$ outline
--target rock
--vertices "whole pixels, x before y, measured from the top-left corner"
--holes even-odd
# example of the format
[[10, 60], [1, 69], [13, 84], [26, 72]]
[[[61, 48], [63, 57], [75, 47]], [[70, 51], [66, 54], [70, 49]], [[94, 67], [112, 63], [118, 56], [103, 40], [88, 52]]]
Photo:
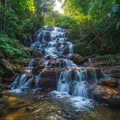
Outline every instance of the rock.
[[120, 107], [120, 91], [119, 90], [104, 86], [102, 86], [98, 85], [97, 87], [93, 92], [93, 98], [97, 100], [96, 101], [100, 102], [101, 103], [105, 103], [111, 106], [115, 106]]
[[0, 62], [0, 67], [6, 71], [3, 73], [3, 76], [8, 77], [10, 77], [14, 75], [16, 73], [14, 72], [15, 66], [14, 65], [9, 62], [9, 61], [5, 59], [1, 59]]
[[[102, 69], [89, 68], [91, 69], [87, 69], [87, 80], [89, 83], [93, 83], [93, 79], [97, 80], [98, 79], [104, 78], [104, 75], [102, 71], [100, 70]], [[97, 81], [96, 80], [96, 82], [97, 82]]]
[[49, 90], [52, 91], [50, 90], [55, 90], [57, 85], [57, 81], [56, 78], [58, 78], [59, 73], [60, 75], [61, 70], [59, 69], [51, 68], [47, 68], [43, 73], [42, 71], [40, 83], [40, 88], [43, 88], [49, 91]]
[[111, 77], [114, 78], [120, 78], [120, 70], [111, 70]]
[[41, 101], [41, 97], [39, 96], [34, 96], [34, 98], [33, 99], [38, 102], [39, 101]]
[[3, 95], [0, 91], [0, 98], [4, 96]]
[[6, 58], [5, 57], [0, 50], [0, 58], [2, 59]]
[[33, 50], [32, 55], [34, 58], [42, 58], [44, 56], [37, 50]]
[[102, 80], [97, 84], [102, 85], [114, 88], [118, 88], [118, 87], [120, 83], [120, 79], [112, 78], [107, 78]]
[[0, 110], [6, 107], [7, 101], [5, 98], [0, 98]]
[[27, 111], [31, 112], [35, 109], [31, 106], [27, 106], [26, 109]]
[[59, 120], [54, 116], [50, 116], [46, 118], [48, 119], [46, 120]]
[[83, 58], [81, 55], [77, 54], [73, 54], [71, 57], [71, 61], [72, 59], [75, 63], [80, 64], [84, 62], [85, 62], [84, 56]]

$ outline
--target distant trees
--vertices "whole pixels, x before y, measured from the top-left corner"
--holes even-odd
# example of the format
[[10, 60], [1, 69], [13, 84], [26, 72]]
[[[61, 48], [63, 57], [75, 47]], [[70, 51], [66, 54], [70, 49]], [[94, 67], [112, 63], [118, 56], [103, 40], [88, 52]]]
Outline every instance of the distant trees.
[[[119, 42], [118, 38], [120, 33], [120, 0], [65, 0], [65, 2], [63, 6], [65, 11], [65, 13], [60, 15], [57, 11], [53, 11], [54, 1], [56, 0], [1, 0], [0, 3], [0, 32], [3, 32], [12, 37], [17, 37], [18, 39], [22, 39], [31, 34], [35, 33], [37, 29], [44, 25], [57, 26], [69, 29], [71, 32], [70, 36], [73, 41], [74, 42], [79, 41], [76, 43], [78, 43], [83, 46], [86, 46], [87, 48], [84, 52], [87, 50], [89, 51], [88, 54], [92, 54], [93, 52], [98, 53], [102, 51], [106, 51], [112, 53], [112, 51], [116, 52], [117, 51], [119, 52], [118, 46]], [[83, 51], [83, 49], [85, 47], [81, 47]], [[77, 44], [77, 48], [79, 48], [78, 46]]]
[[[65, 7], [65, 11], [68, 16], [74, 20], [77, 25], [78, 26], [74, 28], [74, 23], [73, 25], [74, 31], [73, 29], [72, 33], [75, 33], [70, 37], [78, 39], [77, 46], [77, 52], [81, 54], [82, 52], [80, 51], [86, 51], [86, 54], [101, 53], [99, 54], [112, 53], [120, 52], [120, 50], [118, 44], [120, 44], [120, 39], [119, 41], [120, 33], [120, 0], [77, 0], [66, 0]], [[78, 45], [79, 43], [79, 47]]]

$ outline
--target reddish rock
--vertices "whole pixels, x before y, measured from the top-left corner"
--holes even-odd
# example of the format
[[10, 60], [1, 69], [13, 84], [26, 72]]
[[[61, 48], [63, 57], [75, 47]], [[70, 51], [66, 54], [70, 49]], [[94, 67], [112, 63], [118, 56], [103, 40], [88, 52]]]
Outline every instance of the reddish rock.
[[118, 88], [118, 87], [120, 83], [120, 79], [112, 78], [108, 78], [101, 80], [100, 83], [97, 84], [107, 86], [113, 88]]
[[101, 103], [105, 103], [111, 106], [115, 106], [120, 107], [120, 91], [118, 89], [114, 89], [109, 87], [103, 86], [98, 85], [97, 87], [93, 92], [93, 98], [97, 100], [96, 101], [100, 102]]

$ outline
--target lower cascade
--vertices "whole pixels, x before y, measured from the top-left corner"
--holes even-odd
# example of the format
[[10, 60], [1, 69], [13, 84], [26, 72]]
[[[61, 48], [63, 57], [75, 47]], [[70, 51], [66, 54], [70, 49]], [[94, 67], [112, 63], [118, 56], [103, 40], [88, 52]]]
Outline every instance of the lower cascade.
[[[89, 68], [77, 66], [74, 62], [68, 59], [72, 56], [73, 52], [73, 44], [70, 42], [68, 42], [67, 34], [68, 30], [62, 29], [58, 27], [50, 27], [46, 26], [37, 31], [37, 36], [35, 41], [31, 44], [31, 48], [40, 51], [43, 55], [44, 57], [40, 59], [35, 59], [31, 60], [27, 66], [23, 70], [23, 72], [16, 77], [14, 82], [10, 85], [12, 93], [13, 92], [19, 93], [24, 92], [31, 91], [35, 92], [40, 89], [42, 85], [41, 81], [44, 81], [43, 78], [48, 80], [52, 85], [55, 81], [55, 86], [53, 90], [57, 89], [55, 90], [57, 91], [51, 92], [51, 95], [60, 97], [60, 96], [69, 98], [70, 97], [72, 102], [73, 101], [77, 101], [76, 97], [82, 97], [81, 101], [82, 99], [84, 102], [83, 98], [91, 98], [92, 96], [91, 92], [95, 84], [99, 82], [102, 78], [107, 78], [111, 77], [102, 70], [91, 69]], [[48, 85], [44, 85], [45, 87]]]

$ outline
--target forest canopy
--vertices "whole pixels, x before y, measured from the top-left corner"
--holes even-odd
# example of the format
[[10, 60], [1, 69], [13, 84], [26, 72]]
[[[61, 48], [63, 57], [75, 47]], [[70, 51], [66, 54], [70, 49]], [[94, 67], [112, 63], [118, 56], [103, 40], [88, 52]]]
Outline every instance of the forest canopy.
[[120, 52], [119, 46], [120, 42], [119, 37], [120, 39], [120, 0], [57, 0], [59, 3], [63, 2], [61, 10], [62, 9], [64, 9], [64, 13], [60, 14], [59, 10], [55, 11], [54, 8], [56, 4], [55, 5], [55, 0], [1, 0], [0, 3], [0, 29], [1, 29], [0, 33], [2, 34], [6, 34], [10, 37], [16, 38], [20, 40], [22, 40], [36, 33], [37, 30], [41, 27], [45, 25], [62, 27], [70, 30], [70, 38], [73, 42], [75, 45], [75, 52], [85, 55], [96, 53], [104, 54], [105, 53], [115, 53]]

